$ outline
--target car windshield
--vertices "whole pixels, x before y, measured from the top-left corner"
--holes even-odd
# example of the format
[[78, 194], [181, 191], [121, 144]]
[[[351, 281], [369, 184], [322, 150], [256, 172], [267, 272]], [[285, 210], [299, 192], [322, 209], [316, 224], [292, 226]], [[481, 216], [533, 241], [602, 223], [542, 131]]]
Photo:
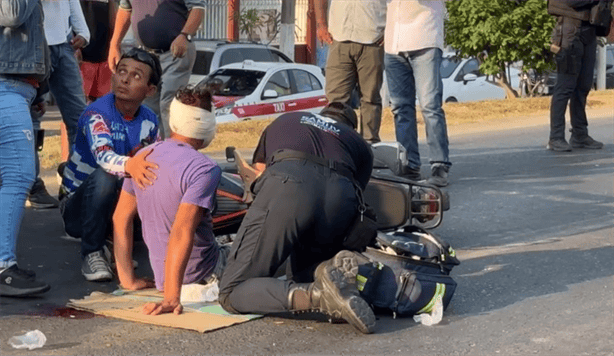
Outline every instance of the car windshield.
[[444, 57], [442, 58], [441, 67], [441, 74], [442, 78], [446, 78], [450, 77], [456, 68], [457, 68], [461, 61], [462, 60], [455, 56], [450, 56], [452, 57]]
[[193, 68], [192, 73], [198, 75], [206, 75], [209, 73], [212, 59], [213, 57], [213, 52], [207, 51], [197, 51], [196, 55], [196, 59]]
[[272, 50], [268, 48], [234, 48], [223, 51], [220, 61], [220, 67], [229, 64], [242, 62], [245, 60], [252, 60], [256, 62], [281, 62], [286, 63], [293, 62], [281, 53]]
[[215, 95], [224, 96], [246, 96], [252, 93], [256, 88], [266, 73], [262, 71], [253, 71], [241, 69], [220, 69], [209, 76], [201, 83], [202, 85], [210, 84], [217, 88]]

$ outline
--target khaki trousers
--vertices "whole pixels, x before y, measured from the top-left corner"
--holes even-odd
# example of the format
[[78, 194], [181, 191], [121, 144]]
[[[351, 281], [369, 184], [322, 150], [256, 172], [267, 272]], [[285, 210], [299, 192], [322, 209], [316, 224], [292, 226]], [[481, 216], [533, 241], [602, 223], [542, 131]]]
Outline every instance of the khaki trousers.
[[381, 123], [382, 103], [380, 92], [383, 80], [384, 56], [383, 46], [374, 44], [364, 44], [352, 42], [342, 42], [334, 41], [329, 50], [326, 68], [326, 95], [329, 102], [341, 102], [349, 104], [353, 90], [358, 86], [360, 93], [360, 121], [357, 129], [364, 139], [371, 143], [380, 142], [379, 132]]

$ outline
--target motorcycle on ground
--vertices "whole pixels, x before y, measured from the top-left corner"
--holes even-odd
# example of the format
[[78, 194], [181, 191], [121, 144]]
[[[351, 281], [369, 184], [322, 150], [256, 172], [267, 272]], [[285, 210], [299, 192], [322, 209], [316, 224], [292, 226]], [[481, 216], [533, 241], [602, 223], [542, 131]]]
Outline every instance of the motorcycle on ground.
[[[449, 209], [449, 199], [447, 193], [436, 186], [421, 182], [412, 181], [399, 176], [402, 167], [406, 165], [406, 151], [397, 143], [384, 142], [372, 145], [374, 156], [374, 167], [371, 179], [366, 188], [364, 194], [365, 202], [376, 211], [377, 219], [378, 234], [395, 234], [416, 227], [424, 229], [433, 229], [440, 225], [443, 219], [443, 212]], [[227, 163], [222, 163], [222, 177], [217, 190], [216, 207], [213, 213], [213, 228], [216, 236], [231, 236], [237, 232], [251, 202], [251, 195], [245, 185], [237, 167], [246, 166], [245, 161], [234, 147], [227, 147], [226, 152]]]

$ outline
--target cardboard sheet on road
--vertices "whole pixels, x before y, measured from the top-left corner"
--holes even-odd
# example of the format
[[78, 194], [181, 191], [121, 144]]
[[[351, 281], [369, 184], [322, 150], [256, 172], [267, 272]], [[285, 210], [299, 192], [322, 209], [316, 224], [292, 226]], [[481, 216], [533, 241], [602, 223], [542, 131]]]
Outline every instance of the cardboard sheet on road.
[[186, 329], [198, 331], [203, 333], [245, 322], [263, 316], [257, 315], [237, 315], [226, 313], [218, 303], [189, 303], [183, 304], [184, 309], [182, 314], [176, 315], [172, 313], [154, 316], [146, 315], [141, 312], [142, 306], [148, 302], [162, 302], [163, 294], [155, 289], [147, 289], [138, 291], [128, 291], [118, 290], [110, 294], [99, 292], [94, 292], [89, 296], [79, 300], [71, 299], [67, 306], [75, 309], [109, 317], [155, 325]]

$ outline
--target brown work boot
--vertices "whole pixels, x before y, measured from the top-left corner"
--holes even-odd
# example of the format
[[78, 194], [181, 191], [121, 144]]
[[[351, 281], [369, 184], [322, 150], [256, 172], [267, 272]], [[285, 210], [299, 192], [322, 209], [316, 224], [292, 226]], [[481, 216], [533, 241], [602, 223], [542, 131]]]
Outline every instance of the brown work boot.
[[344, 319], [363, 333], [372, 333], [376, 323], [375, 315], [366, 301], [360, 297], [356, 284], [357, 262], [352, 252], [342, 251], [332, 259], [321, 263], [315, 271], [315, 282], [308, 284], [295, 284], [289, 292], [289, 303], [293, 311], [315, 311], [323, 313], [337, 319]]

